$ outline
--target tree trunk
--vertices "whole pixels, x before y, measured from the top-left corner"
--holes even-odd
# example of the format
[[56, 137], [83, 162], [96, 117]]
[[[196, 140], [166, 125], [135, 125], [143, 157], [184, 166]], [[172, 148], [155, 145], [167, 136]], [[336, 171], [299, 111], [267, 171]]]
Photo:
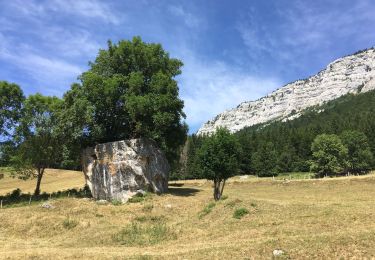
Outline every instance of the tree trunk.
[[217, 180], [215, 180], [214, 183], [214, 200], [216, 201], [220, 200], [221, 195], [220, 192], [220, 185], [221, 181]]
[[40, 168], [42, 169], [38, 169], [37, 182], [34, 194], [36, 196], [40, 195], [40, 186], [41, 182], [44, 172], [44, 168]]
[[220, 193], [220, 199], [223, 193], [224, 188], [226, 180], [224, 178], [223, 182]]

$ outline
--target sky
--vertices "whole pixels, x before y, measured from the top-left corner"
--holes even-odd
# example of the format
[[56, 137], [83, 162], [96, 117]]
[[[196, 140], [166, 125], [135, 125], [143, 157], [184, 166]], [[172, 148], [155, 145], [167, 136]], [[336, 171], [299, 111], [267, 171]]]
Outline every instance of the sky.
[[89, 61], [94, 60], [100, 48], [106, 48], [108, 41], [130, 40], [134, 36], [141, 36], [144, 41], [161, 43], [164, 49], [169, 52], [171, 57], [181, 59], [184, 64], [181, 75], [177, 77], [181, 97], [185, 103], [186, 120], [192, 133], [197, 131], [202, 124], [225, 110], [235, 107], [243, 101], [255, 100], [292, 81], [310, 76], [325, 68], [327, 64], [338, 58], [375, 45], [375, 0], [317, 0], [313, 1], [287, 0], [187, 0], [183, 1], [173, 0], [102, 0], [0, 0], [0, 80], [16, 83], [22, 87], [26, 95], [38, 92], [47, 95], [62, 96], [81, 73], [87, 70]]

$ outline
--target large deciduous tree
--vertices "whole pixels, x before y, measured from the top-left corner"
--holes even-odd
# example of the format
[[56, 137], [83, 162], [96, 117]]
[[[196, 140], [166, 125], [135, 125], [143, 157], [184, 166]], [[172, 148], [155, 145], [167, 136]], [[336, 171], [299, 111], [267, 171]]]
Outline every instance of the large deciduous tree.
[[52, 167], [56, 166], [61, 159], [62, 145], [62, 137], [58, 127], [58, 116], [62, 101], [56, 97], [47, 97], [40, 94], [31, 95], [25, 100], [20, 123], [16, 130], [15, 136], [18, 142], [18, 146], [16, 150], [15, 154], [12, 158], [13, 169], [13, 175], [22, 179], [37, 178], [36, 186], [34, 194], [39, 196], [41, 182], [46, 168]]
[[197, 152], [197, 164], [200, 169], [200, 178], [205, 178], [214, 182], [214, 198], [216, 201], [221, 199], [223, 192], [226, 180], [238, 173], [239, 167], [240, 146], [235, 136], [231, 135], [227, 129], [219, 128], [214, 134], [203, 139], [202, 145]]
[[348, 156], [347, 160], [348, 164], [347, 171], [350, 173], [359, 173], [366, 172], [371, 170], [371, 165], [373, 161], [373, 155], [369, 146], [367, 137], [364, 133], [357, 131], [345, 131], [340, 136], [343, 143], [348, 149]]
[[65, 121], [64, 125], [73, 135], [76, 140], [83, 146], [91, 145], [97, 143], [132, 138], [146, 137], [155, 140], [166, 153], [169, 160], [176, 155], [179, 146], [183, 144], [186, 137], [187, 127], [181, 120], [186, 117], [183, 111], [183, 102], [179, 97], [179, 89], [175, 77], [181, 73], [182, 62], [177, 59], [170, 58], [168, 53], [164, 50], [160, 44], [149, 44], [142, 41], [138, 36], [131, 41], [121, 41], [116, 44], [108, 41], [108, 48], [100, 51], [94, 62], [90, 63], [90, 69], [80, 76], [81, 84], [74, 84], [71, 90], [65, 94]]
[[317, 172], [319, 176], [331, 175], [343, 172], [346, 167], [347, 163], [346, 158], [347, 160], [348, 150], [344, 145], [338, 136], [333, 134], [331, 135], [326, 134], [322, 134], [317, 136], [314, 140], [311, 147], [313, 158], [311, 169], [313, 172]]

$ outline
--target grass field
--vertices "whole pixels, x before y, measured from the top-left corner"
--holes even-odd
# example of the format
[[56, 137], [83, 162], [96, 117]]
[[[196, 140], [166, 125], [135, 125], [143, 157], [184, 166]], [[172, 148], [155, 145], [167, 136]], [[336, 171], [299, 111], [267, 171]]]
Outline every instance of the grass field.
[[[85, 181], [83, 173], [75, 171], [63, 170], [47, 169], [43, 177], [41, 185], [41, 192], [45, 192], [49, 193], [61, 190], [64, 190], [72, 188], [81, 188], [85, 185]], [[17, 188], [21, 189], [22, 193], [33, 193], [35, 189], [36, 183], [36, 179], [28, 180], [24, 181], [17, 178], [11, 178], [8, 168], [0, 168], [0, 174], [4, 174], [4, 178], [0, 180], [0, 195], [4, 195], [12, 191]]]
[[[216, 203], [212, 202], [212, 189], [209, 181], [196, 181], [172, 182], [169, 193], [161, 196], [151, 195], [141, 202], [122, 205], [100, 205], [91, 200], [68, 198], [49, 201], [55, 207], [48, 210], [37, 205], [0, 209], [0, 259], [37, 259], [41, 258], [60, 259], [213, 259], [270, 259], [274, 249], [283, 249], [282, 259], [301, 259], [312, 258], [324, 259], [371, 258], [375, 257], [375, 174], [366, 176], [323, 179], [278, 180], [236, 177], [230, 180], [224, 192], [226, 199]], [[55, 189], [62, 187], [57, 183], [51, 182]], [[3, 184], [4, 178], [0, 183], [0, 190], [4, 191]], [[44, 189], [50, 189], [49, 183], [44, 183]], [[78, 181], [73, 186], [82, 184]]]

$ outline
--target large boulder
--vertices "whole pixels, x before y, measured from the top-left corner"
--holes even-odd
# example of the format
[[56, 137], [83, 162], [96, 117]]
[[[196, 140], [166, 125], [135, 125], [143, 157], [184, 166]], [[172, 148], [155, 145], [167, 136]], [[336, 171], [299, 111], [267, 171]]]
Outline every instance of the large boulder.
[[98, 200], [118, 200], [125, 202], [131, 197], [136, 194], [141, 194], [145, 191], [150, 191], [158, 194], [167, 192], [168, 188], [168, 181], [170, 168], [167, 160], [164, 154], [152, 140], [143, 139], [134, 139], [112, 142], [101, 144], [85, 149], [82, 156], [82, 163], [87, 185], [88, 185], [94, 198]]

